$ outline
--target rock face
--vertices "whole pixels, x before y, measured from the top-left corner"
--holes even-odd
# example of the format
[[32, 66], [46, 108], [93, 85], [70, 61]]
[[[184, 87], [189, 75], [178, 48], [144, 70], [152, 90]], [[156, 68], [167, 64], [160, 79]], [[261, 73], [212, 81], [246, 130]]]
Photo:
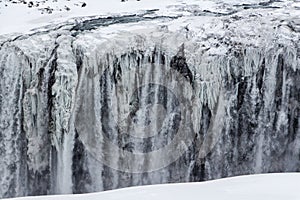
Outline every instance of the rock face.
[[137, 185], [176, 182], [199, 181], [244, 174], [275, 172], [300, 171], [300, 67], [299, 24], [297, 11], [288, 13], [282, 8], [269, 7], [269, 3], [260, 5], [224, 15], [207, 11], [199, 12], [193, 7], [184, 8], [193, 16], [178, 17], [157, 16], [150, 18], [145, 15], [131, 15], [122, 17], [96, 18], [62, 26], [48, 27], [49, 31], [38, 31], [32, 34], [9, 39], [1, 39], [0, 64], [0, 197], [10, 197], [31, 195], [92, 192]]

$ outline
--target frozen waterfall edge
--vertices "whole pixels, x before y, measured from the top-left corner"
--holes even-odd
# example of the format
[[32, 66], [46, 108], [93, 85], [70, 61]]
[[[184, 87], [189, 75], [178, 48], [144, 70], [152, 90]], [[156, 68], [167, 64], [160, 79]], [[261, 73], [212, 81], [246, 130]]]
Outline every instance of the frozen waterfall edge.
[[[281, 34], [284, 30], [278, 29], [276, 33], [256, 38], [261, 46], [249, 45], [246, 41], [238, 43], [239, 36], [230, 38], [231, 31], [204, 36], [199, 36], [196, 31], [181, 29], [174, 31], [153, 25], [148, 30], [138, 29], [128, 32], [113, 33], [111, 37], [104, 37], [102, 30], [85, 31], [77, 34], [64, 30], [56, 30], [8, 42], [2, 45], [0, 51], [0, 114], [0, 146], [1, 180], [0, 197], [9, 197], [31, 195], [92, 192], [137, 185], [174, 182], [199, 181], [244, 174], [275, 172], [300, 171], [300, 73], [299, 34], [292, 32]], [[165, 150], [155, 154], [155, 150]], [[167, 163], [161, 163], [163, 158]], [[210, 32], [211, 27], [206, 27]]]

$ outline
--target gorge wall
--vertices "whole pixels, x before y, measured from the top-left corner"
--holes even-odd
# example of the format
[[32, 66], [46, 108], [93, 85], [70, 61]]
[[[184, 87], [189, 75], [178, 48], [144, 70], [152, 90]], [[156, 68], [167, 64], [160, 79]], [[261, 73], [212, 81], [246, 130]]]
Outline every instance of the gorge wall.
[[264, 9], [255, 12], [246, 10], [240, 13], [221, 16], [217, 13], [196, 14], [192, 17], [171, 17], [161, 16], [149, 19], [146, 15], [131, 15], [118, 17], [96, 18], [12, 38], [1, 39], [0, 55], [0, 197], [10, 197], [30, 195], [92, 192], [137, 185], [178, 182], [201, 181], [244, 174], [300, 171], [300, 54], [299, 37], [300, 23], [295, 16], [286, 15], [281, 12], [272, 14]]

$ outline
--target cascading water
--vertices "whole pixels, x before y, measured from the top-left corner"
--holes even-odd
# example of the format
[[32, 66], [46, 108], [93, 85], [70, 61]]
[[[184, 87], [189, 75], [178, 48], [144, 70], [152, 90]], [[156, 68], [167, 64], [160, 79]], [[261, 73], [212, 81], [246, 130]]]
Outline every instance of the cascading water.
[[272, 172], [300, 171], [300, 68], [299, 25], [295, 18], [251, 12], [246, 10], [241, 15], [215, 16], [200, 16], [177, 18], [158, 18], [149, 22], [147, 17], [131, 16], [85, 21], [81, 23], [17, 38], [2, 42], [0, 52], [0, 185], [0, 197], [9, 197], [31, 195], [92, 192], [137, 185], [176, 182], [199, 181], [244, 174]]

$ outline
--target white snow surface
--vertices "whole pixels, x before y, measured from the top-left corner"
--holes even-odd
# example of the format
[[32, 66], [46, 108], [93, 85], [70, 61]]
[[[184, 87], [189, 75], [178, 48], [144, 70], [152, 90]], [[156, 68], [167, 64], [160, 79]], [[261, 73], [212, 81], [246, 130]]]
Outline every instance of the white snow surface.
[[213, 200], [294, 200], [299, 200], [300, 198], [299, 188], [300, 178], [300, 173], [279, 173], [275, 174], [266, 174], [241, 176], [197, 183], [187, 183], [171, 184], [155, 185], [126, 188], [103, 192], [77, 195], [64, 195], [36, 197], [29, 197], [13, 198], [16, 200], [54, 200], [58, 199], [65, 200], [75, 200], [79, 199], [92, 200], [116, 200], [120, 199], [125, 200], [154, 200], [175, 200], [190, 199]]
[[[74, 22], [74, 20], [78, 19], [82, 20], [94, 16], [112, 16], [137, 13], [147, 10], [151, 10], [155, 9], [157, 15], [174, 16], [193, 16], [195, 11], [208, 11], [212, 13], [228, 13], [240, 10], [249, 5], [260, 6], [268, 3], [268, 0], [138, 0], [125, 0], [125, 2], [121, 2], [121, 0], [113, 0], [109, 1], [105, 0], [12, 0], [0, 0], [0, 35], [3, 35], [13, 33], [26, 33], [33, 29], [53, 24], [56, 24], [69, 21]], [[288, 0], [277, 1], [272, 2], [272, 6], [276, 6], [278, 8], [282, 8], [281, 12], [286, 14], [293, 12], [298, 11], [300, 7], [300, 3], [298, 1]], [[29, 2], [33, 2], [33, 7], [28, 7]], [[47, 9], [52, 11], [49, 14]], [[83, 8], [83, 3], [85, 3]]]
[[[69, 20], [75, 17], [94, 16], [106, 16], [130, 13], [135, 13], [142, 10], [157, 9], [161, 9], [162, 11], [166, 11], [169, 5], [177, 5], [195, 2], [195, 0], [182, 1], [170, 0], [140, 0], [142, 1], [130, 0], [122, 3], [120, 0], [113, 0], [109, 1], [105, 0], [86, 0], [82, 1], [74, 0], [70, 1], [66, 0], [48, 1], [38, 7], [29, 8], [26, 4], [9, 3], [5, 1], [0, 1], [0, 34], [6, 34], [14, 32], [25, 32], [38, 27], [48, 25], [52, 23], [57, 23]], [[52, 14], [44, 13], [39, 9], [50, 7], [54, 9]], [[86, 2], [86, 7], [76, 6], [82, 2]], [[69, 11], [65, 9], [65, 6], [70, 7]], [[39, 1], [33, 1], [31, 2], [41, 2]]]

